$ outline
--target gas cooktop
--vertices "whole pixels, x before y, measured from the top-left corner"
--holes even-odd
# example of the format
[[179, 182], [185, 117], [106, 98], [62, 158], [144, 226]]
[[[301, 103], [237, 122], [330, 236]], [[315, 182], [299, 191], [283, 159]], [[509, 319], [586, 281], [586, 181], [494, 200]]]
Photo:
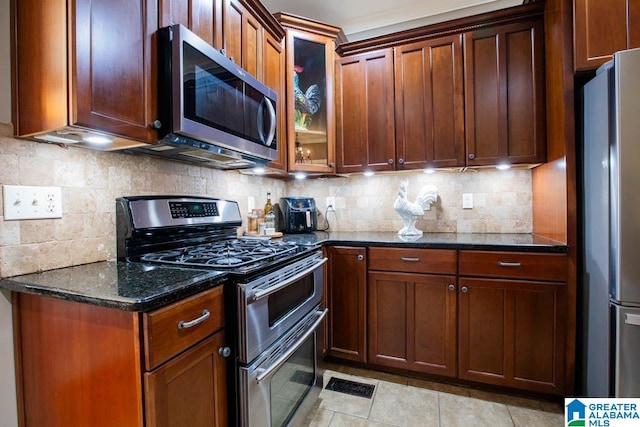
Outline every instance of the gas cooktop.
[[171, 264], [182, 266], [193, 266], [229, 270], [234, 272], [245, 273], [265, 266], [272, 262], [286, 259], [305, 251], [307, 249], [291, 242], [241, 239], [209, 243], [181, 248], [160, 251], [146, 254], [141, 257], [141, 261]]

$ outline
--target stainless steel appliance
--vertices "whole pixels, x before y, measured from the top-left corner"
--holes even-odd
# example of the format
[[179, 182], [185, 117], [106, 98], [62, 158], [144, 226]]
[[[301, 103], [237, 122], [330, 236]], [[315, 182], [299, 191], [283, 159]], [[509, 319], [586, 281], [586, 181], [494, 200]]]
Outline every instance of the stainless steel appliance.
[[[327, 311], [321, 309], [323, 286], [323, 267], [327, 260], [320, 251], [312, 247], [284, 241], [273, 241], [263, 238], [239, 239], [235, 237], [242, 220], [237, 202], [210, 198], [182, 196], [143, 196], [118, 198], [116, 206], [118, 260], [226, 270], [231, 278], [225, 286], [225, 300], [227, 337], [233, 340], [229, 375], [230, 425], [261, 426], [297, 425], [322, 389], [322, 370], [320, 366], [321, 336], [319, 326]], [[298, 384], [289, 390], [295, 394], [295, 399], [284, 404], [280, 395], [274, 392], [274, 384], [288, 384]], [[260, 399], [256, 398], [256, 389], [260, 390]]]
[[616, 53], [613, 60], [599, 68], [596, 76], [584, 86], [584, 153], [583, 164], [584, 190], [582, 196], [584, 211], [584, 246], [582, 295], [582, 316], [584, 320], [582, 353], [584, 394], [591, 397], [640, 397], [640, 288], [640, 222], [637, 217], [640, 210], [640, 194], [637, 187], [640, 182], [640, 121], [640, 48]]
[[238, 169], [262, 165], [277, 158], [278, 143], [276, 137], [276, 93], [253, 77], [230, 59], [180, 24], [158, 30], [159, 96], [159, 119], [155, 124], [159, 129], [159, 136], [163, 139], [159, 144], [136, 148], [132, 151], [225, 169]]
[[308, 233], [317, 230], [317, 217], [315, 199], [308, 197], [284, 197], [279, 199], [279, 211], [278, 230], [287, 233]]

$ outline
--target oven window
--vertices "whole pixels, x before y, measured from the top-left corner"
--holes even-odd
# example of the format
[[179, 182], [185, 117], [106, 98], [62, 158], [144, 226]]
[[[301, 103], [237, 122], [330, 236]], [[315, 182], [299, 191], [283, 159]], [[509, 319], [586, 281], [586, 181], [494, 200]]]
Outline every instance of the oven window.
[[276, 292], [269, 296], [268, 305], [269, 326], [271, 327], [300, 305], [313, 296], [314, 290], [314, 274], [308, 274], [294, 283]]
[[271, 397], [271, 427], [277, 427], [285, 425], [292, 417], [303, 400], [314, 384], [316, 374], [314, 353], [315, 345], [315, 334], [312, 334], [302, 345], [277, 371], [272, 377], [270, 393]]

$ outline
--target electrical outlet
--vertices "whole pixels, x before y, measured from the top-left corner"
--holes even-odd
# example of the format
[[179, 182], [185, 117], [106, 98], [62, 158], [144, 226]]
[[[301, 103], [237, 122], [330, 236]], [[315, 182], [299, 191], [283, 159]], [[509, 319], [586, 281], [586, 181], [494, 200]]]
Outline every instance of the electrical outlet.
[[463, 193], [462, 198], [462, 208], [465, 209], [472, 209], [473, 207], [473, 194], [471, 193]]
[[62, 210], [61, 187], [24, 186], [4, 185], [3, 190], [4, 220], [11, 220], [35, 219], [52, 218], [62, 218]]
[[326, 197], [326, 202], [327, 212], [334, 211], [335, 211], [336, 206], [335, 203], [335, 197]]

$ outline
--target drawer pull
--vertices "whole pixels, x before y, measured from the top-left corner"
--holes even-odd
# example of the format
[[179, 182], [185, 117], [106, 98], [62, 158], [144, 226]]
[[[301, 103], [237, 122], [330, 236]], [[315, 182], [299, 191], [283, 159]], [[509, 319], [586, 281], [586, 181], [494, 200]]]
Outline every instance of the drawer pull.
[[502, 267], [521, 267], [523, 263], [519, 262], [508, 262], [498, 261], [498, 265]]
[[357, 260], [360, 261], [364, 260], [364, 255], [361, 255], [361, 254], [357, 256]]
[[420, 260], [420, 258], [416, 257], [401, 257], [401, 260], [407, 262], [419, 262]]
[[450, 285], [449, 283], [448, 288], [450, 291], [454, 291], [455, 289], [455, 285], [451, 284]]
[[201, 316], [193, 320], [189, 321], [179, 321], [178, 324], [178, 329], [184, 329], [192, 327], [197, 325], [201, 323], [210, 317], [210, 312], [206, 309], [204, 309]]
[[468, 287], [464, 286], [461, 288], [461, 290], [463, 293], [467, 293], [468, 291]]

